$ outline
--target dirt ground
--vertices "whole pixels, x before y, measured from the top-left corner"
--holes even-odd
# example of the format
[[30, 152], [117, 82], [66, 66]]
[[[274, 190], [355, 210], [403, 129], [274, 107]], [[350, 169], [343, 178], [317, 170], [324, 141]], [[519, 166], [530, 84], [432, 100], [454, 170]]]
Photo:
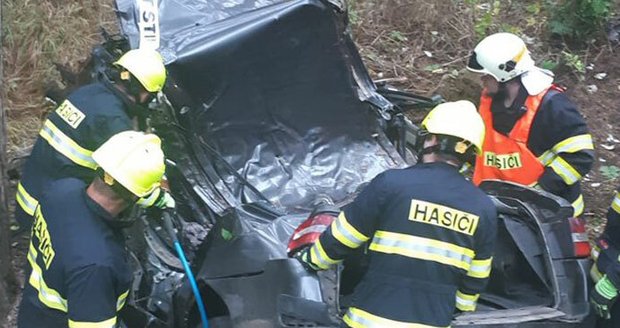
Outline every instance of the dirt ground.
[[[422, 95], [440, 94], [448, 100], [468, 99], [477, 102], [480, 89], [476, 76], [465, 72], [464, 67], [471, 50], [481, 36], [477, 34], [485, 8], [475, 5], [464, 5], [477, 1], [375, 0], [349, 1], [350, 9], [351, 31], [373, 78]], [[110, 0], [95, 1], [96, 5], [84, 5], [83, 1], [48, 0], [41, 5], [23, 11], [29, 15], [21, 14], [18, 9], [34, 4], [23, 0], [3, 0], [3, 17], [18, 39], [22, 27], [26, 31], [23, 39], [34, 41], [17, 43], [4, 36], [2, 45], [5, 70], [2, 94], [9, 116], [10, 137], [9, 141], [10, 157], [32, 142], [46, 113], [50, 109], [43, 100], [44, 90], [48, 82], [60, 79], [58, 73], [54, 71], [52, 61], [75, 67], [88, 55], [90, 45], [97, 40], [97, 26], [103, 24], [110, 25], [112, 9]], [[569, 48], [561, 42], [551, 40], [546, 32], [543, 19], [532, 21], [523, 6], [542, 2], [529, 0], [521, 2], [506, 1], [511, 16], [498, 14], [483, 32], [490, 33], [502, 30], [509, 30], [528, 37], [528, 45], [536, 61], [552, 61], [559, 64], [555, 70], [558, 82], [568, 88], [567, 93], [574, 101], [586, 119], [595, 141], [597, 160], [593, 169], [584, 179], [583, 184], [589, 232], [593, 237], [602, 231], [605, 214], [613, 196], [613, 191], [620, 183], [619, 174], [613, 174], [613, 167], [620, 168], [620, 61], [617, 56], [620, 48], [599, 37], [587, 46]], [[22, 283], [28, 237], [23, 236], [12, 239], [15, 272]], [[584, 73], [576, 73], [562, 61], [565, 52], [576, 55], [587, 68]], [[6, 321], [7, 327], [14, 327], [15, 310]], [[55, 21], [77, 24], [68, 28]], [[49, 45], [38, 53], [36, 45]], [[35, 24], [33, 29], [18, 24]]]

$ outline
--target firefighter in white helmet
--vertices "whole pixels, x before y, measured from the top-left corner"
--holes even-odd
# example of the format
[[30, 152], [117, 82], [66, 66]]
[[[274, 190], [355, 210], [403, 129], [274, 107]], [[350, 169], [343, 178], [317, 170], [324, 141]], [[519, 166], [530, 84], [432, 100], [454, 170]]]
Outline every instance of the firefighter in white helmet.
[[508, 33], [496, 33], [485, 38], [475, 47], [467, 66], [468, 70], [481, 74], [483, 89], [480, 101], [479, 111], [485, 123], [487, 131], [482, 153], [476, 160], [473, 179], [477, 185], [485, 180], [499, 179], [541, 188], [564, 198], [573, 204], [575, 217], [583, 214], [584, 204], [579, 181], [591, 169], [594, 159], [593, 143], [584, 119], [573, 104], [565, 94], [563, 89], [553, 84], [554, 77], [550, 71], [537, 67], [532, 59], [524, 41], [516, 35]]
[[89, 184], [77, 178], [64, 178], [47, 185], [35, 210], [34, 225], [28, 255], [29, 271], [19, 309], [18, 328], [45, 328], [78, 327], [108, 328], [117, 327], [117, 314], [125, 303], [132, 277], [125, 248], [125, 239], [120, 230], [133, 222], [127, 214], [138, 198], [146, 196], [158, 189], [165, 169], [161, 141], [157, 136], [134, 131], [125, 131], [113, 136], [92, 154], [96, 167], [97, 177]]

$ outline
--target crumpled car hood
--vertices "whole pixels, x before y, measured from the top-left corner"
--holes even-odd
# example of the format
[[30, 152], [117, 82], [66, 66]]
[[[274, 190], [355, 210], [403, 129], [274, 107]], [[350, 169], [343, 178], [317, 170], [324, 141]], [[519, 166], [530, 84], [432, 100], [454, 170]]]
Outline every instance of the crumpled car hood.
[[[262, 199], [232, 176], [229, 166], [242, 176], [276, 206], [286, 211], [308, 210], [309, 204], [319, 195], [327, 195], [337, 203], [348, 202], [359, 186], [386, 169], [406, 165], [382, 132], [376, 110], [359, 98], [360, 89], [353, 73], [362, 63], [346, 32], [345, 13], [334, 14], [338, 9], [327, 2], [302, 0], [286, 1], [242, 1], [220, 2], [189, 0], [160, 1], [160, 50], [166, 59], [170, 77], [185, 94], [184, 100], [170, 99], [186, 109], [179, 116], [179, 123], [193, 136], [209, 144], [217, 154], [211, 154], [208, 163], [214, 166], [213, 182], [221, 192], [247, 203]], [[137, 10], [122, 0], [118, 4], [123, 28], [132, 43], [141, 42], [134, 16]], [[362, 66], [356, 74], [366, 73]], [[224, 159], [225, 165], [212, 156]], [[196, 152], [205, 152], [197, 146]], [[168, 156], [175, 157], [173, 149]]]

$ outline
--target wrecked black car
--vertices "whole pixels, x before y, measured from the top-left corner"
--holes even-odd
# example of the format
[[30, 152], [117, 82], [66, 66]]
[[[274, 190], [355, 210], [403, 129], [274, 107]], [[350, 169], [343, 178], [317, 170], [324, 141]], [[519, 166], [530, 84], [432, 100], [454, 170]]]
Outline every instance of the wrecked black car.
[[[438, 100], [419, 97], [373, 83], [348, 32], [346, 3], [336, 0], [136, 0], [116, 0], [117, 12], [129, 47], [155, 47], [164, 55], [170, 80], [151, 119], [151, 125], [164, 141], [164, 150], [168, 157], [167, 176], [178, 206], [172, 223], [191, 264], [210, 327], [337, 327], [355, 284], [364, 272], [363, 253], [357, 254], [338, 268], [316, 274], [307, 272], [298, 261], [287, 256], [287, 244], [294, 230], [320, 206], [330, 204], [337, 209], [350, 202], [369, 180], [386, 169], [404, 167], [416, 163], [413, 148], [416, 129], [404, 112], [434, 107]], [[494, 199], [500, 214], [498, 243], [489, 286], [480, 298], [478, 311], [456, 316], [452, 327], [590, 327], [587, 283], [589, 247], [582, 220], [572, 219], [570, 203], [549, 194], [511, 184], [491, 181], [482, 186]], [[135, 279], [121, 318], [127, 327], [202, 327], [199, 305], [163, 221], [145, 216], [129, 233]]]

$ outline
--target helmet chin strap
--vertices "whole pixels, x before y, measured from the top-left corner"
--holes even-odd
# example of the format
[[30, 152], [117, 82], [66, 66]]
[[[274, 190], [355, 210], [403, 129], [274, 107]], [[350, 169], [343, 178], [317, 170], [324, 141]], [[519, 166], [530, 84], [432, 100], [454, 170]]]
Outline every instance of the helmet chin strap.
[[418, 153], [418, 158], [421, 159], [427, 154], [436, 153], [440, 152], [441, 148], [439, 144], [436, 144], [431, 146], [423, 148]]
[[[439, 155], [443, 154], [448, 155], [463, 163], [468, 162], [472, 159], [470, 157], [472, 150], [470, 145], [462, 140], [458, 140], [437, 135], [437, 143], [428, 147], [424, 147], [424, 143], [427, 136], [429, 136], [428, 131], [422, 131], [418, 133], [418, 138], [416, 141], [416, 149], [418, 153], [418, 159], [422, 160], [425, 155], [434, 153]], [[441, 161], [457, 167], [461, 166], [457, 163], [454, 163], [444, 160]]]

